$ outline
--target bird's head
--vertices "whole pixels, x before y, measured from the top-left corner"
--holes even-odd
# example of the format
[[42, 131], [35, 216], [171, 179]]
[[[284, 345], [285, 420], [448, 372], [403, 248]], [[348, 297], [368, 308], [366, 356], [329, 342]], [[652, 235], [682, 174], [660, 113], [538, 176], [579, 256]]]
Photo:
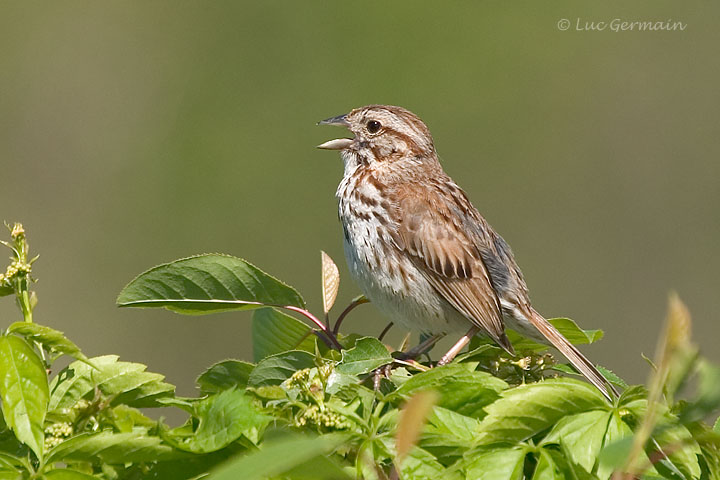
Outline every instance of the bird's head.
[[347, 127], [354, 136], [353, 138], [338, 138], [321, 144], [317, 148], [333, 150], [341, 150], [344, 158], [348, 156], [357, 157], [358, 161], [369, 164], [378, 161], [391, 161], [395, 159], [414, 157], [426, 157], [433, 156], [435, 152], [432, 137], [426, 125], [415, 114], [401, 107], [382, 105], [371, 105], [352, 110], [351, 112], [321, 121], [318, 125], [335, 125]]

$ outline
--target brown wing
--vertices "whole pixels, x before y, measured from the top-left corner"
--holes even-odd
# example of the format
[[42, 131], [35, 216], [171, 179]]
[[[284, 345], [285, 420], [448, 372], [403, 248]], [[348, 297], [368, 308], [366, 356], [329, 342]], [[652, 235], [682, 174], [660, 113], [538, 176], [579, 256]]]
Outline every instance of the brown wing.
[[396, 229], [392, 237], [399, 248], [410, 254], [427, 279], [443, 298], [471, 322], [479, 327], [503, 348], [512, 353], [512, 347], [504, 332], [499, 301], [490, 281], [487, 269], [475, 245], [461, 227], [461, 212], [451, 197], [447, 197], [437, 190], [433, 193], [423, 192], [424, 196], [412, 195], [401, 195], [396, 200]]

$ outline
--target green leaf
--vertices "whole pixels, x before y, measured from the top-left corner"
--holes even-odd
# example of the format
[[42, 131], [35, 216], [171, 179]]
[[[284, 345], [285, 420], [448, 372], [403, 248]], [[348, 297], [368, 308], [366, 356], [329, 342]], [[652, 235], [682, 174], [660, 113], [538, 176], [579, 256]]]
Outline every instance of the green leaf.
[[594, 410], [567, 416], [559, 420], [548, 435], [542, 441], [543, 445], [563, 443], [573, 462], [581, 466], [588, 472], [592, 471], [601, 450], [611, 412], [602, 410]]
[[286, 476], [292, 480], [352, 480], [356, 477], [351, 477], [333, 457], [318, 456], [287, 471]]
[[542, 449], [543, 453], [546, 453], [550, 455], [554, 463], [563, 473], [566, 480], [598, 480], [598, 478], [585, 470], [580, 466], [571, 461], [570, 455], [561, 443], [561, 450], [549, 449]]
[[16, 472], [12, 471], [10, 471], [0, 470], [0, 480], [24, 480], [24, 477], [20, 474]]
[[428, 418], [428, 428], [426, 428], [426, 434], [431, 433], [435, 435], [442, 435], [448, 437], [453, 437], [466, 445], [474, 440], [480, 425], [479, 421], [471, 417], [465, 416], [448, 409], [436, 406], [431, 414]]
[[[597, 476], [602, 480], [607, 480], [613, 472], [623, 467], [632, 447], [633, 439], [633, 434], [629, 426], [623, 422], [619, 414], [613, 412], [610, 417], [607, 430], [603, 442], [603, 446], [598, 459]], [[649, 461], [644, 453], [640, 455], [645, 465], [650, 465]]]
[[662, 455], [655, 467], [661, 475], [670, 476], [670, 472], [680, 471], [685, 478], [699, 478], [701, 474], [701, 469], [698, 460], [698, 456], [702, 454], [701, 449], [686, 427], [680, 424], [675, 423], [678, 419], [672, 418], [672, 424], [664, 428], [660, 428], [658, 433], [653, 436], [657, 442], [655, 446], [660, 446], [663, 450], [664, 455]]
[[555, 463], [550, 453], [544, 449], [540, 449], [536, 466], [531, 480], [565, 480], [565, 477], [562, 473], [560, 468]]
[[697, 368], [699, 375], [699, 382], [697, 395], [692, 401], [685, 404], [682, 409], [679, 415], [681, 422], [688, 423], [700, 420], [708, 415], [717, 411], [720, 406], [720, 367], [713, 365], [703, 359], [702, 361], [698, 362]]
[[49, 394], [47, 376], [43, 362], [24, 339], [13, 336], [0, 336], [0, 395], [5, 422], [15, 433], [17, 439], [26, 444], [36, 455], [39, 459], [43, 459], [44, 427], [44, 422], [47, 411]]
[[386, 347], [378, 340], [372, 337], [365, 337], [357, 340], [354, 347], [348, 350], [343, 350], [342, 355], [342, 359], [336, 368], [339, 373], [350, 375], [357, 375], [370, 372], [381, 366], [391, 363], [393, 360]]
[[215, 393], [235, 387], [242, 389], [246, 387], [250, 374], [255, 367], [254, 364], [242, 361], [234, 360], [226, 360], [215, 364], [199, 376], [196, 381], [202, 394]]
[[299, 370], [307, 368], [311, 368], [315, 366], [315, 356], [307, 352], [301, 351], [290, 351], [268, 357], [262, 360], [252, 371], [248, 379], [248, 386], [255, 387], [278, 385], [288, 378], [294, 373]]
[[60, 462], [96, 462], [100, 461], [112, 464], [122, 464], [132, 462], [145, 462], [169, 460], [180, 458], [184, 455], [163, 444], [159, 437], [149, 436], [145, 429], [139, 428], [130, 433], [115, 433], [109, 430], [96, 433], [83, 433], [72, 437], [64, 441], [50, 450], [47, 463]]
[[299, 350], [314, 353], [316, 346], [316, 338], [309, 326], [293, 317], [272, 308], [262, 308], [254, 312], [252, 322], [253, 355], [256, 362], [275, 354], [291, 350]]
[[[620, 387], [625, 389], [629, 387], [629, 386], [625, 381], [610, 370], [606, 368], [596, 364], [597, 369], [599, 370], [603, 377], [613, 384]], [[556, 364], [552, 366], [552, 369], [561, 372], [577, 376], [583, 378], [583, 375], [576, 370], [572, 365], [568, 364]]]
[[499, 398], [499, 392], [508, 387], [506, 382], [485, 372], [471, 371], [463, 364], [451, 364], [434, 368], [428, 371], [417, 374], [405, 382], [394, 392], [388, 395], [387, 399], [394, 402], [402, 398], [406, 398], [414, 392], [429, 389], [435, 390], [441, 395], [437, 405], [474, 418], [480, 418], [486, 415], [483, 408]]
[[23, 336], [30, 341], [40, 342], [47, 351], [62, 353], [84, 362], [88, 362], [87, 358], [74, 343], [65, 337], [63, 333], [52, 328], [34, 323], [24, 322], [15, 322], [8, 328], [8, 332], [15, 333]]
[[20, 469], [24, 469], [24, 465], [23, 460], [16, 456], [4, 452], [0, 452], [0, 470], [5, 470], [20, 471]]
[[0, 297], [11, 295], [13, 295], [15, 292], [13, 287], [9, 285], [0, 284]]
[[44, 478], [51, 480], [97, 480], [97, 477], [73, 470], [67, 469], [56, 469], [45, 473]]
[[196, 416], [199, 421], [198, 429], [191, 435], [174, 436], [171, 430], [165, 438], [177, 448], [194, 453], [207, 453], [216, 451], [221, 449], [238, 439], [242, 435], [254, 443], [258, 442], [260, 435], [272, 418], [263, 414], [255, 408], [250, 397], [240, 390], [230, 389], [196, 402]]
[[157, 425], [157, 421], [151, 419], [142, 414], [141, 410], [125, 405], [119, 405], [113, 408], [112, 407], [111, 418], [112, 424], [121, 432], [132, 432], [136, 426], [137, 427], [153, 428]]
[[411, 449], [408, 455], [404, 457], [400, 466], [400, 478], [407, 480], [435, 480], [442, 478], [445, 480], [451, 480], [445, 474], [445, 469], [432, 454], [420, 448], [416, 447]]
[[521, 480], [523, 476], [524, 461], [527, 449], [519, 447], [512, 448], [503, 448], [486, 451], [473, 456], [474, 460], [467, 466], [467, 478], [471, 478], [474, 480]]
[[207, 454], [197, 455], [185, 454], [185, 457], [168, 461], [156, 462], [137, 465], [134, 470], [136, 470], [134, 475], [121, 476], [119, 480], [139, 480], [143, 479], [166, 480], [198, 480], [207, 478], [208, 471], [225, 461], [244, 451], [243, 447], [235, 443], [217, 452]]
[[[554, 318], [547, 320], [564, 336], [574, 345], [586, 344], [593, 343], [600, 340], [603, 336], [603, 330], [583, 330], [572, 320], [568, 318]], [[547, 350], [547, 346], [528, 339], [521, 335], [513, 331], [509, 331], [508, 336], [514, 346], [516, 351], [521, 352], [525, 350], [538, 351]]]
[[421, 431], [427, 422], [427, 418], [437, 400], [438, 395], [436, 391], [429, 390], [415, 393], [403, 406], [395, 432], [395, 438], [396, 462], [403, 462], [405, 455], [417, 444]]
[[239, 258], [220, 254], [206, 254], [178, 260], [157, 266], [140, 275], [130, 282], [121, 292], [116, 303], [122, 307], [163, 307], [178, 313], [189, 314], [204, 314], [224, 311], [253, 309], [265, 305], [304, 307], [304, 301], [297, 291], [249, 263]]
[[72, 363], [57, 375], [51, 383], [51, 390], [50, 409], [71, 408], [80, 398], [93, 399], [96, 385], [105, 396], [113, 397], [111, 405], [125, 404], [136, 407], [152, 407], [160, 405], [155, 401], [160, 397], [173, 395], [175, 387], [162, 381], [165, 377], [159, 374], [146, 372], [146, 366], [141, 364], [118, 361], [118, 355], [107, 355], [90, 359], [95, 368], [77, 361]]
[[229, 461], [212, 472], [208, 478], [212, 480], [262, 480], [280, 475], [318, 456], [324, 456], [347, 441], [347, 437], [332, 435], [326, 435], [319, 437], [312, 437], [290, 435], [264, 443], [258, 451], [251, 453]]
[[488, 414], [481, 422], [479, 435], [477, 439], [478, 444], [507, 443], [514, 443], [523, 441], [550, 427], [562, 417], [595, 409], [607, 410], [609, 406], [600, 392], [590, 384], [569, 378], [556, 378], [537, 383], [518, 386], [502, 392], [500, 399], [484, 408]]
[[420, 441], [419, 446], [436, 456], [440, 462], [446, 465], [451, 464], [462, 457], [464, 453], [473, 442], [480, 424], [478, 420], [441, 407], [436, 406], [429, 417]]

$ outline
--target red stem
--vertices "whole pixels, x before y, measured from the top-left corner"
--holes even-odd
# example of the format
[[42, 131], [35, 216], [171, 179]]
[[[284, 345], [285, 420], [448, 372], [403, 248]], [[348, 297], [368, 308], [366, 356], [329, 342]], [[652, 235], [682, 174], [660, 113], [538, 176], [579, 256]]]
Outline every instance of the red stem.
[[342, 350], [342, 345], [338, 341], [333, 331], [332, 333], [325, 324], [314, 316], [313, 314], [306, 310], [298, 307], [288, 305], [280, 307], [282, 308], [293, 311], [300, 314], [304, 316], [316, 324], [323, 334], [325, 334], [332, 345], [329, 345], [335, 348], [339, 351]]
[[333, 334], [336, 335], [339, 333], [339, 329], [342, 322], [349, 313], [355, 308], [360, 305], [365, 303], [369, 303], [368, 299], [364, 297], [360, 297], [359, 299], [356, 299], [351, 302], [339, 316], [337, 320], [333, 329]]

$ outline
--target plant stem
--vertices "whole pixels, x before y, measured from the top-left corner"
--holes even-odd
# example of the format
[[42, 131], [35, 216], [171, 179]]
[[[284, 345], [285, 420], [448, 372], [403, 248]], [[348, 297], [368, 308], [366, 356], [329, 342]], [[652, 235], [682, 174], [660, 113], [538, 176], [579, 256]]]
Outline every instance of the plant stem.
[[326, 325], [311, 313], [304, 309], [290, 305], [280, 307], [298, 313], [304, 316], [310, 320], [317, 325], [321, 332], [326, 336], [329, 341], [329, 346], [335, 348], [339, 351], [342, 350], [342, 345], [338, 341], [334, 333], [330, 331]]
[[336, 335], [339, 333], [339, 329], [341, 324], [347, 315], [355, 308], [360, 305], [365, 303], [369, 303], [369, 300], [364, 296], [359, 296], [352, 301], [339, 316], [337, 320], [333, 329], [333, 333]]
[[17, 300], [23, 315], [25, 322], [33, 323], [32, 305], [31, 306], [27, 283], [27, 278], [25, 278], [19, 281], [21, 286], [17, 296]]

